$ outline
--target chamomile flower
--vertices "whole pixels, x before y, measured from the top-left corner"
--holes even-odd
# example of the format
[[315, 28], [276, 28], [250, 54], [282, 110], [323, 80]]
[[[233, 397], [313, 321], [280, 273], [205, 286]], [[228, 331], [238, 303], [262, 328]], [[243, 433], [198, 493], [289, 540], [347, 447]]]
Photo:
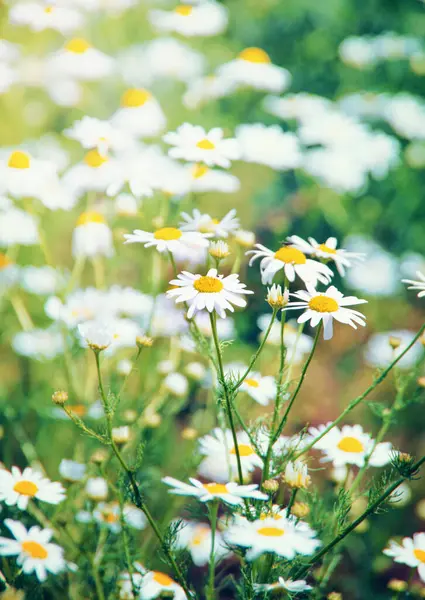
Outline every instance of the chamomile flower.
[[143, 137], [154, 137], [160, 134], [164, 129], [166, 125], [166, 118], [159, 103], [151, 93], [150, 91], [142, 88], [130, 88], [125, 91], [121, 97], [121, 106], [114, 114], [110, 120], [113, 125], [130, 133], [134, 136]]
[[73, 231], [72, 244], [72, 252], [74, 257], [86, 257], [93, 258], [97, 256], [104, 256], [109, 257], [113, 256], [114, 252], [112, 232], [101, 213], [94, 211], [89, 211], [81, 214]]
[[394, 540], [390, 540], [389, 545], [383, 552], [386, 555], [394, 559], [395, 562], [405, 564], [412, 568], [417, 568], [420, 578], [425, 582], [425, 533], [419, 532], [421, 533], [415, 533], [412, 538], [406, 537], [402, 539], [402, 544], [398, 544]]
[[42, 199], [42, 194], [48, 181], [55, 177], [56, 173], [54, 164], [48, 161], [34, 159], [28, 152], [17, 149], [1, 157], [0, 164], [0, 178], [3, 191], [15, 197], [36, 197]]
[[235, 482], [223, 483], [212, 482], [208, 483], [203, 483], [193, 478], [189, 478], [191, 485], [185, 483], [170, 477], [166, 477], [161, 480], [172, 488], [168, 493], [179, 495], [196, 497], [202, 502], [207, 502], [218, 499], [227, 504], [232, 505], [238, 505], [242, 504], [244, 498], [250, 498], [258, 500], [267, 500], [268, 496], [257, 489], [258, 485], [254, 484], [248, 485], [239, 485]]
[[65, 480], [73, 483], [81, 480], [85, 477], [87, 467], [84, 463], [80, 463], [75, 461], [66, 459], [62, 459], [59, 465], [59, 473]]
[[[398, 355], [402, 353], [413, 340], [415, 333], [408, 330], [394, 330], [387, 332], [382, 332], [374, 334], [370, 337], [364, 349], [364, 359], [369, 366], [381, 368], [387, 367]], [[418, 340], [404, 356], [397, 362], [397, 369], [412, 369], [424, 354], [424, 345]], [[392, 337], [397, 339], [399, 343], [398, 348], [393, 348], [390, 343]]]
[[286, 484], [293, 488], [308, 488], [311, 482], [311, 479], [308, 473], [308, 468], [306, 464], [300, 460], [295, 461], [289, 461], [286, 466], [283, 478]]
[[22, 288], [33, 294], [40, 295], [40, 296], [53, 294], [65, 284], [66, 278], [58, 271], [55, 268], [45, 265], [40, 267], [28, 266], [21, 269], [20, 281]]
[[[203, 477], [220, 483], [235, 479], [238, 473], [238, 469], [235, 446], [231, 431], [217, 428], [208, 435], [206, 435], [199, 439], [199, 451], [204, 457], [198, 468], [199, 474]], [[248, 435], [244, 432], [237, 432], [238, 447], [244, 478], [256, 468], [262, 468], [263, 463], [261, 459], [257, 454], [250, 441]]]
[[133, 505], [127, 504], [123, 506], [123, 515], [121, 516], [121, 509], [118, 502], [112, 502], [108, 503], [104, 502], [99, 502], [93, 512], [92, 519], [90, 514], [90, 519], [102, 525], [105, 525], [108, 529], [114, 533], [119, 533], [121, 530], [121, 518], [122, 518], [127, 525], [135, 529], [140, 530], [144, 529], [147, 523], [146, 518], [142, 511]]
[[38, 222], [34, 216], [21, 209], [12, 206], [0, 211], [0, 246], [5, 247], [10, 247], [16, 245], [31, 246], [39, 243]]
[[271, 400], [273, 400], [276, 396], [277, 388], [275, 378], [272, 376], [263, 376], [257, 372], [250, 372], [247, 378], [243, 382], [240, 387], [240, 390], [245, 392], [255, 401], [263, 406], [267, 406]]
[[241, 546], [249, 549], [246, 555], [247, 560], [251, 561], [266, 553], [273, 553], [289, 560], [294, 559], [297, 554], [310, 555], [320, 546], [321, 542], [315, 538], [316, 532], [307, 524], [292, 516], [286, 517], [286, 513], [282, 512], [252, 521], [237, 515], [234, 522], [224, 534], [225, 541], [230, 545]]
[[223, 139], [224, 131], [220, 128], [213, 128], [207, 132], [203, 127], [185, 123], [177, 128], [176, 132], [169, 132], [163, 138], [166, 143], [175, 146], [168, 151], [170, 157], [198, 163], [204, 163], [208, 166], [212, 166], [216, 165], [225, 168], [230, 168], [232, 160], [238, 160], [240, 156], [240, 150], [237, 140], [233, 138]]
[[97, 149], [101, 155], [105, 156], [109, 150], [119, 151], [128, 149], [134, 143], [134, 139], [129, 132], [120, 129], [112, 125], [110, 121], [106, 120], [102, 120], [88, 116], [84, 116], [81, 120], [74, 122], [72, 126], [64, 131], [64, 135], [79, 142], [83, 148], [89, 149]]
[[286, 278], [292, 283], [297, 276], [305, 282], [315, 283], [320, 282], [325, 284], [329, 282], [333, 274], [329, 267], [314, 260], [307, 258], [305, 254], [300, 250], [292, 245], [284, 245], [275, 252], [260, 244], [255, 245], [256, 250], [250, 250], [245, 254], [252, 255], [249, 263], [250, 267], [257, 258], [261, 258], [260, 267], [262, 282], [264, 284], [271, 284], [276, 273], [283, 269]]
[[365, 316], [358, 311], [347, 307], [365, 303], [368, 301], [352, 296], [346, 297], [333, 286], [329, 287], [325, 292], [317, 292], [315, 288], [310, 284], [306, 283], [307, 290], [303, 290], [290, 294], [298, 300], [289, 302], [283, 311], [306, 309], [298, 319], [298, 323], [303, 323], [310, 321], [311, 326], [315, 327], [321, 322], [323, 323], [324, 333], [324, 339], [327, 340], [331, 339], [333, 335], [333, 321], [334, 319], [341, 323], [349, 325], [357, 330], [357, 325], [365, 326]]
[[202, 36], [214, 36], [224, 31], [226, 27], [228, 20], [227, 10], [225, 6], [212, 0], [206, 0], [197, 4], [190, 3], [177, 5], [173, 11], [155, 10], [149, 11], [148, 18], [155, 29], [162, 32], [174, 32], [187, 37]]
[[[378, 443], [374, 449], [375, 442], [368, 433], [365, 433], [360, 425], [345, 425], [340, 430], [337, 426], [332, 429], [315, 444], [315, 448], [324, 452], [324, 457], [320, 460], [323, 462], [332, 462], [336, 468], [348, 465], [355, 465], [361, 468], [364, 465], [366, 457], [370, 455], [369, 465], [377, 467], [383, 466], [389, 463], [391, 459], [392, 445], [388, 442]], [[330, 423], [317, 427], [311, 427], [308, 431], [311, 441], [320, 435]]]
[[215, 192], [226, 193], [234, 193], [240, 189], [240, 180], [235, 176], [227, 172], [221, 170], [208, 168], [205, 164], [198, 164], [189, 167], [189, 187], [192, 192], [197, 193]]
[[46, 478], [40, 473], [35, 471], [29, 467], [25, 468], [22, 473], [18, 467], [13, 466], [10, 472], [5, 469], [0, 469], [0, 501], [4, 501], [9, 506], [15, 505], [21, 510], [26, 510], [29, 500], [34, 498], [50, 504], [59, 504], [65, 497], [65, 491], [62, 485], [57, 482], [52, 482]]
[[407, 289], [412, 290], [418, 291], [419, 293], [417, 295], [419, 299], [425, 296], [425, 276], [419, 269], [416, 273], [418, 280], [413, 280], [403, 279], [402, 282], [408, 284], [410, 284]]
[[82, 161], [72, 166], [65, 174], [62, 179], [63, 185], [70, 189], [74, 195], [79, 196], [89, 191], [105, 192], [115, 179], [120, 168], [116, 159], [100, 153], [96, 148], [88, 151]]
[[54, 29], [65, 35], [72, 33], [75, 30], [82, 27], [84, 21], [81, 13], [70, 7], [62, 6], [51, 0], [19, 2], [12, 6], [9, 13], [9, 20], [14, 25], [21, 25], [30, 27], [34, 31], [41, 31], [47, 29]]
[[62, 333], [54, 327], [44, 329], [31, 329], [27, 331], [20, 331], [13, 337], [12, 344], [13, 349], [17, 354], [37, 360], [51, 360], [63, 353], [64, 347], [64, 339]]
[[185, 106], [191, 110], [196, 110], [211, 100], [215, 100], [230, 95], [237, 88], [237, 84], [225, 78], [214, 75], [210, 75], [202, 78], [191, 80], [182, 99]]
[[125, 244], [134, 243], [143, 243], [145, 248], [154, 247], [161, 253], [167, 251], [173, 253], [188, 250], [199, 250], [203, 248], [207, 248], [209, 243], [206, 235], [195, 231], [186, 231], [173, 227], [163, 227], [153, 232], [148, 232], [140, 230], [136, 230], [131, 234], [124, 234]]
[[333, 237], [328, 238], [324, 243], [320, 243], [311, 237], [308, 238], [308, 242], [298, 236], [295, 235], [288, 237], [288, 242], [289, 241], [306, 254], [310, 254], [319, 259], [333, 261], [340, 275], [344, 277], [345, 269], [351, 267], [352, 262], [361, 261], [365, 259], [365, 254], [361, 253], [351, 252], [337, 247], [337, 239]]
[[[197, 566], [204, 566], [209, 562], [211, 551], [212, 532], [210, 526], [206, 523], [186, 521], [182, 521], [181, 526], [178, 530], [176, 536], [176, 548], [181, 549], [185, 548], [190, 552], [193, 563]], [[219, 561], [224, 557], [230, 553], [224, 543], [222, 534], [218, 531], [215, 532], [214, 555], [215, 562]]]
[[112, 74], [115, 68], [115, 63], [113, 59], [94, 47], [86, 40], [82, 38], [73, 38], [65, 43], [64, 47], [53, 54], [47, 61], [47, 66], [50, 72], [63, 79], [69, 78], [78, 81], [94, 81], [102, 79]]
[[151, 600], [162, 597], [166, 594], [171, 595], [176, 600], [188, 600], [186, 594], [179, 584], [176, 583], [173, 579], [163, 572], [155, 571], [148, 571], [143, 577], [139, 589], [138, 596], [140, 600]]
[[284, 133], [278, 125], [266, 126], [261, 123], [239, 125], [236, 129], [236, 138], [239, 143], [241, 151], [241, 160], [251, 163], [263, 164], [279, 171], [297, 168], [301, 166], [302, 161], [302, 157], [297, 136], [292, 133]]
[[304, 580], [293, 580], [289, 579], [285, 580], [283, 577], [279, 577], [277, 582], [270, 584], [254, 584], [254, 589], [259, 592], [270, 591], [270, 592], [279, 591], [289, 592], [291, 594], [297, 594], [303, 592], [309, 591], [313, 588]]
[[84, 322], [78, 325], [78, 331], [82, 339], [89, 347], [95, 351], [100, 351], [104, 350], [110, 346], [114, 339], [114, 333], [111, 327], [102, 320], [97, 320], [93, 320]]
[[87, 481], [85, 488], [85, 491], [89, 498], [96, 501], [102, 501], [106, 499], [108, 495], [108, 486], [107, 482], [104, 478], [100, 477], [90, 477]]
[[38, 580], [42, 582], [46, 580], [48, 572], [56, 574], [62, 571], [66, 568], [66, 563], [63, 556], [63, 549], [59, 546], [50, 542], [53, 532], [51, 529], [42, 529], [38, 526], [34, 526], [27, 530], [23, 524], [18, 521], [10, 519], [5, 519], [4, 524], [11, 532], [15, 539], [0, 537], [0, 555], [5, 556], [17, 556], [17, 563], [25, 574], [29, 574], [35, 572]]
[[177, 287], [167, 291], [167, 296], [175, 299], [176, 303], [187, 302], [189, 306], [188, 313], [188, 318], [192, 318], [198, 311], [206, 310], [211, 313], [215, 310], [221, 318], [226, 318], [226, 310], [234, 312], [234, 305], [240, 307], [245, 307], [247, 303], [242, 296], [253, 292], [246, 289], [246, 285], [240, 282], [237, 274], [232, 274], [227, 276], [219, 275], [216, 269], [210, 269], [205, 276], [197, 274], [195, 275], [185, 271], [179, 274], [177, 279], [171, 280], [170, 284]]
[[218, 76], [240, 86], [251, 87], [260, 90], [276, 93], [280, 93], [290, 85], [291, 77], [290, 72], [281, 67], [272, 64], [270, 57], [263, 49], [255, 47], [248, 47], [239, 53], [236, 59], [222, 65], [217, 71]]
[[239, 220], [236, 216], [236, 209], [230, 210], [221, 220], [213, 218], [208, 214], [202, 213], [197, 209], [193, 209], [192, 215], [184, 212], [181, 215], [183, 222], [179, 224], [182, 231], [197, 231], [204, 234], [210, 234], [217, 238], [227, 238], [231, 234], [238, 230], [240, 225]]

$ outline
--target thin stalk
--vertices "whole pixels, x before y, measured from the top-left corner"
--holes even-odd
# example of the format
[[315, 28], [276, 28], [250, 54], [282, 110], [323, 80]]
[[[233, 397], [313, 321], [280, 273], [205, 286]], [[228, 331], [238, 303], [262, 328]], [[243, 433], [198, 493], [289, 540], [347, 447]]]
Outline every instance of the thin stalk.
[[400, 354], [392, 361], [388, 367], [384, 369], [381, 373], [364, 392], [354, 399], [340, 415], [319, 435], [301, 450], [294, 458], [295, 459], [299, 458], [302, 455], [310, 450], [314, 445], [336, 426], [358, 405], [383, 381], [394, 367], [411, 348], [419, 338], [425, 330], [425, 323], [412, 340]]
[[296, 496], [298, 492], [298, 488], [294, 488], [292, 491], [290, 499], [288, 504], [286, 513], [286, 517], [289, 517], [291, 513], [291, 510], [296, 498]]
[[133, 575], [134, 571], [129, 548], [128, 529], [127, 524], [125, 520], [124, 509], [124, 499], [121, 490], [117, 489], [117, 492], [120, 508], [121, 536], [124, 553], [125, 560], [129, 575], [131, 584], [133, 597], [136, 599], [137, 597], [137, 589], [135, 584]]
[[121, 397], [125, 389], [129, 379], [135, 369], [135, 367], [141, 354], [143, 347], [139, 347], [135, 358], [132, 364], [131, 370], [129, 372], [125, 377], [123, 382], [119, 390], [118, 394], [118, 398], [122, 398]]
[[24, 331], [28, 331], [34, 328], [34, 325], [30, 316], [22, 299], [19, 295], [15, 294], [10, 297], [10, 301], [13, 308], [15, 312], [19, 322], [21, 326]]
[[303, 367], [299, 381], [293, 395], [288, 404], [287, 408], [283, 417], [273, 437], [273, 443], [279, 438], [285, 425], [289, 415], [289, 413], [297, 397], [303, 383], [309, 366], [313, 357], [318, 341], [321, 332], [322, 326], [322, 322], [320, 322], [318, 326], [311, 351]]
[[209, 561], [209, 565], [208, 586], [206, 592], [207, 600], [214, 600], [215, 598], [214, 586], [215, 566], [215, 541], [217, 521], [217, 517], [219, 504], [219, 500], [214, 500], [211, 506], [210, 511], [211, 537], [211, 549]]
[[211, 326], [213, 335], [213, 338], [216, 350], [218, 364], [220, 381], [223, 388], [226, 404], [227, 413], [234, 444], [235, 452], [237, 463], [238, 475], [240, 484], [243, 485], [243, 475], [240, 454], [234, 422], [230, 397], [230, 394], [225, 379], [222, 357], [217, 331], [216, 322], [216, 317], [213, 311], [210, 315]]

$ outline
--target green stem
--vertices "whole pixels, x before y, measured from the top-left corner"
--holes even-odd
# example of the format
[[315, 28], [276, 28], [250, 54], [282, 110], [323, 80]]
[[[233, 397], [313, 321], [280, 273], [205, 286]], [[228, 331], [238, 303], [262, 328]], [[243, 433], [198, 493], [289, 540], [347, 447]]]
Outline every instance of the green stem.
[[325, 546], [311, 558], [309, 562], [305, 565], [296, 573], [294, 578], [298, 579], [304, 576], [310, 569], [317, 562], [340, 542], [370, 515], [374, 513], [383, 502], [392, 495], [395, 490], [407, 479], [412, 477], [418, 470], [425, 461], [425, 456], [424, 456], [411, 467], [409, 475], [402, 476], [392, 484], [354, 521], [348, 526], [329, 543]]
[[217, 521], [217, 517], [219, 504], [219, 500], [214, 500], [211, 507], [210, 512], [211, 536], [211, 549], [209, 561], [209, 567], [208, 586], [206, 592], [207, 600], [214, 600], [215, 598], [214, 586], [215, 564], [215, 541]]
[[294, 488], [292, 491], [291, 495], [287, 508], [286, 517], [289, 517], [291, 513], [291, 510], [296, 498], [296, 496], [298, 492], [298, 488]]
[[216, 316], [213, 311], [210, 316], [211, 325], [214, 343], [215, 345], [219, 370], [219, 374], [220, 382], [223, 388], [226, 404], [227, 413], [234, 444], [235, 453], [237, 462], [238, 475], [240, 484], [243, 485], [243, 475], [240, 454], [237, 438], [233, 417], [230, 395], [225, 379], [222, 357], [220, 345], [217, 332], [216, 321]]
[[129, 575], [131, 584], [133, 597], [136, 599], [138, 594], [133, 575], [134, 571], [130, 553], [129, 544], [128, 528], [127, 524], [125, 520], [124, 509], [124, 500], [122, 492], [118, 488], [117, 492], [120, 508], [121, 535], [122, 543], [124, 551], [125, 560]]
[[411, 342], [406, 347], [372, 383], [365, 391], [352, 401], [342, 413], [319, 435], [301, 450], [294, 458], [295, 460], [310, 450], [313, 446], [336, 426], [359, 404], [383, 381], [394, 367], [411, 348], [416, 342], [425, 330], [425, 323], [420, 329]]
[[322, 328], [322, 322], [320, 322], [318, 326], [311, 351], [308, 357], [306, 362], [303, 367], [299, 381], [293, 395], [288, 404], [287, 408], [283, 417], [273, 437], [273, 445], [281, 434], [289, 415], [289, 413], [297, 397], [303, 383], [305, 376], [314, 354]]

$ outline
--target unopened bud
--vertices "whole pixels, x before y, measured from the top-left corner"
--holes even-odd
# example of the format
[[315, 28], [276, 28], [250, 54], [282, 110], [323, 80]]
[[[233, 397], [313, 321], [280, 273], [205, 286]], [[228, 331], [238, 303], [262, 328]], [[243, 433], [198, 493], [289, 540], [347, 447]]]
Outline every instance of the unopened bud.
[[278, 481], [271, 479], [264, 481], [263, 486], [264, 490], [271, 493], [274, 493], [279, 489], [279, 485]]
[[108, 452], [104, 449], [99, 449], [92, 453], [90, 460], [94, 463], [96, 464], [100, 464], [105, 461], [108, 456]]
[[234, 233], [234, 239], [236, 243], [244, 248], [250, 248], [254, 246], [255, 242], [255, 233], [251, 231], [243, 230], [239, 230]]
[[188, 427], [183, 429], [181, 433], [181, 437], [185, 440], [190, 441], [196, 439], [198, 435], [198, 431], [194, 428], [192, 427]]
[[136, 420], [138, 416], [138, 413], [134, 410], [130, 409], [123, 411], [123, 418], [126, 422], [130, 423], [134, 423]]
[[342, 600], [343, 598], [342, 594], [337, 592], [331, 592], [327, 597], [328, 600]]
[[130, 428], [127, 426], [120, 426], [122, 427], [112, 428], [112, 439], [116, 444], [121, 445], [125, 444], [126, 443], [130, 440], [131, 436]]
[[203, 380], [205, 376], [206, 370], [205, 366], [199, 362], [191, 362], [186, 365], [185, 370], [185, 374], [191, 379], [195, 381], [199, 381]]
[[408, 585], [406, 581], [397, 579], [392, 579], [387, 583], [387, 588], [392, 591], [399, 592], [403, 592], [407, 590], [408, 589]]
[[268, 291], [266, 299], [268, 303], [272, 308], [277, 309], [284, 308], [288, 304], [289, 300], [289, 290], [285, 289], [283, 293], [280, 285], [273, 284], [271, 288], [268, 288]]
[[162, 420], [160, 415], [157, 413], [149, 413], [144, 416], [143, 421], [147, 427], [154, 428], [158, 428], [161, 423]]
[[226, 242], [219, 240], [220, 241], [211, 242], [209, 248], [209, 253], [212, 257], [220, 260], [228, 257], [231, 253], [228, 245]]
[[307, 488], [311, 483], [311, 479], [308, 473], [308, 469], [306, 464], [300, 460], [292, 462], [288, 462], [285, 469], [282, 479], [286, 484], [293, 488]]
[[425, 376], [424, 376], [417, 378], [417, 383], [420, 387], [424, 387], [425, 389]]
[[53, 403], [59, 406], [64, 406], [65, 404], [68, 400], [68, 394], [67, 392], [62, 390], [58, 390], [53, 393], [52, 398]]
[[101, 501], [106, 499], [108, 495], [108, 487], [107, 482], [104, 478], [100, 477], [93, 477], [88, 479], [86, 485], [85, 490], [88, 496], [93, 500], [97, 501]]
[[399, 461], [409, 463], [410, 461], [411, 463], [413, 459], [412, 456], [408, 453], [399, 452], [398, 457]]
[[395, 350], [395, 349], [399, 348], [402, 342], [401, 338], [394, 336], [390, 336], [388, 341], [391, 348]]
[[137, 336], [136, 339], [136, 344], [140, 349], [146, 347], [151, 347], [153, 344], [153, 338], [144, 335], [142, 336]]
[[292, 507], [291, 509], [291, 513], [296, 517], [300, 519], [302, 519], [306, 517], [310, 512], [310, 508], [309, 507], [306, 503], [300, 502], [295, 502]]

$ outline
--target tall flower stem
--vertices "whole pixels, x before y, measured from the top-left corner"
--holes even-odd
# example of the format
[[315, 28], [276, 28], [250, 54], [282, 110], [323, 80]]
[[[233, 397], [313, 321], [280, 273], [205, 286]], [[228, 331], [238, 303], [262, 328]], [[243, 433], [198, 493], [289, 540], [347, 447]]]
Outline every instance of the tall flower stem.
[[294, 578], [298, 579], [306, 575], [310, 568], [339, 543], [369, 516], [374, 513], [381, 504], [387, 500], [400, 485], [407, 479], [414, 475], [425, 461], [425, 456], [424, 456], [414, 464], [410, 470], [410, 475], [402, 476], [392, 484], [354, 521], [348, 526], [329, 543], [313, 556], [310, 561], [296, 572]]
[[215, 542], [219, 502], [218, 499], [214, 500], [210, 509], [211, 540], [211, 548], [209, 561], [209, 565], [208, 586], [206, 592], [206, 596], [207, 600], [214, 600], [215, 598], [214, 586], [215, 566]]
[[230, 393], [225, 378], [220, 343], [218, 338], [216, 322], [216, 316], [214, 312], [210, 312], [210, 318], [214, 344], [216, 349], [218, 368], [220, 382], [222, 386], [224, 394], [228, 419], [233, 439], [237, 463], [238, 475], [240, 484], [243, 485], [243, 475], [240, 454], [236, 433], [232, 410], [232, 406], [230, 397]]
[[170, 565], [174, 571], [178, 582], [182, 587], [188, 598], [193, 598], [194, 596], [189, 587], [183, 574], [161, 532], [155, 520], [143, 498], [135, 478], [133, 472], [126, 463], [120, 451], [112, 437], [112, 424], [113, 412], [110, 408], [103, 384], [100, 366], [99, 352], [94, 352], [95, 356], [99, 387], [100, 394], [106, 417], [108, 439], [114, 453], [129, 481], [134, 497], [134, 502], [139, 509], [144, 513], [160, 544], [163, 551]]
[[364, 392], [354, 399], [340, 415], [319, 435], [301, 450], [294, 458], [295, 459], [299, 458], [302, 455], [307, 452], [321, 439], [336, 426], [357, 406], [383, 381], [394, 367], [411, 348], [420, 337], [425, 330], [425, 323], [412, 340], [406, 347], [381, 373]]

